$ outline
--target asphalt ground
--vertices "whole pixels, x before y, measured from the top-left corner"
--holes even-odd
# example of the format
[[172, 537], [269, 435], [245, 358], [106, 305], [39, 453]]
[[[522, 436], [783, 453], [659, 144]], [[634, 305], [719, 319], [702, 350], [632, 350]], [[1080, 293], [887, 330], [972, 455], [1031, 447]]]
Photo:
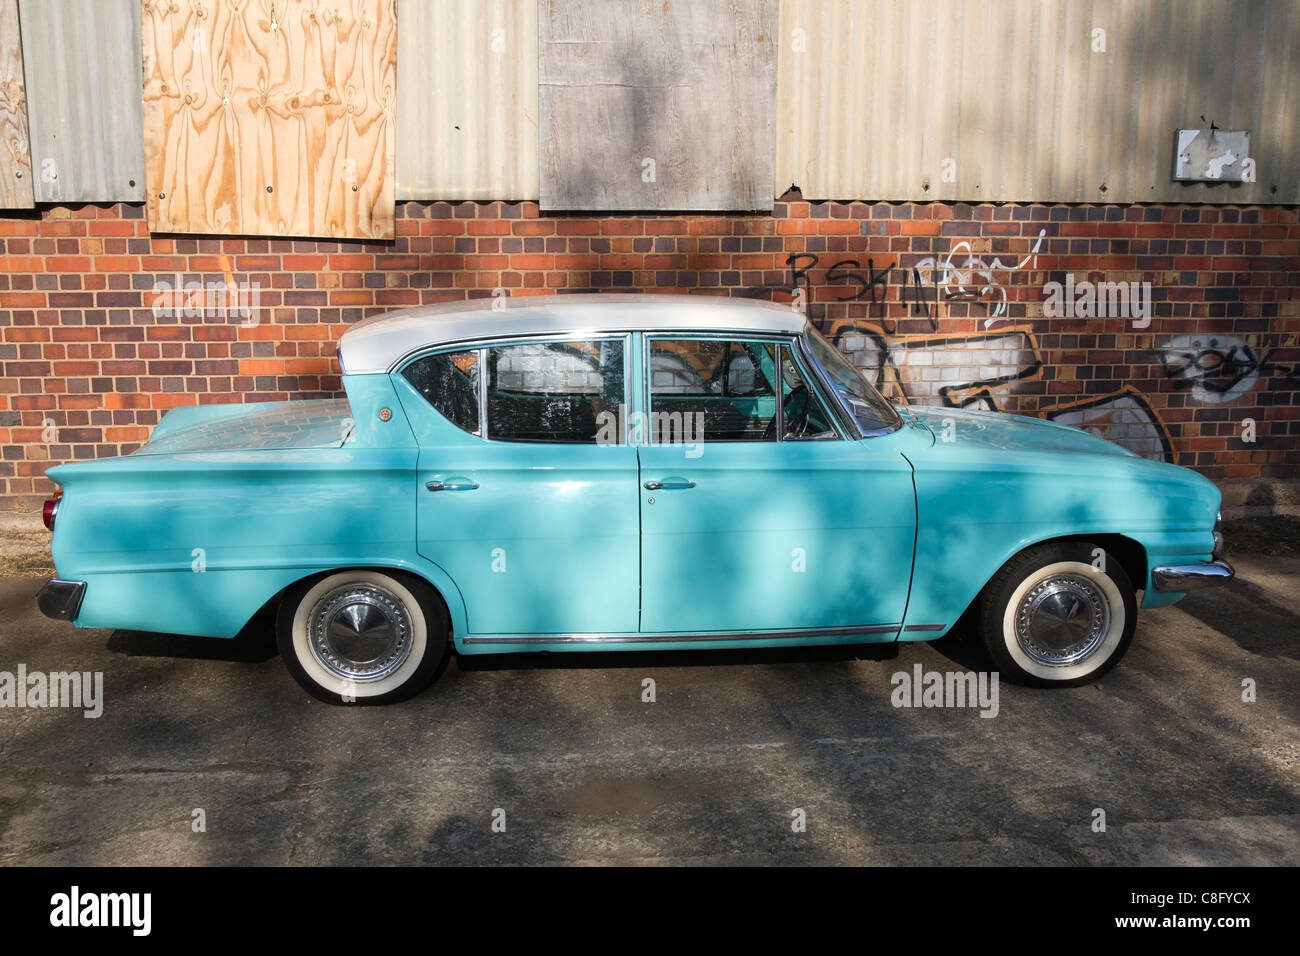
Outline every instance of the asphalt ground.
[[[1300, 554], [1275, 520], [1232, 553], [1238, 579], [1169, 608], [1144, 612], [1126, 660], [1100, 682], [1074, 690], [1032, 690], [1000, 682], [996, 717], [976, 707], [895, 707], [896, 673], [986, 671], [989, 665], [962, 634], [931, 644], [750, 652], [596, 654], [450, 659], [436, 684], [409, 702], [383, 707], [334, 707], [312, 700], [294, 683], [276, 656], [268, 621], [255, 622], [233, 641], [119, 631], [84, 631], [41, 617], [33, 601], [43, 578], [31, 573], [0, 577], [0, 672], [102, 672], [102, 716], [74, 709], [0, 706], [0, 865], [279, 864], [1300, 864], [1300, 610]], [[654, 680], [654, 702], [644, 700], [646, 679]]]

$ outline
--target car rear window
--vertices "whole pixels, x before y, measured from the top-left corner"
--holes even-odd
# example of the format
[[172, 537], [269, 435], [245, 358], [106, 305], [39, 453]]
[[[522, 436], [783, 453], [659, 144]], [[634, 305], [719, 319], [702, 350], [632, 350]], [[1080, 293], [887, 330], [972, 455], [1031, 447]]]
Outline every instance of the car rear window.
[[403, 375], [439, 413], [458, 427], [472, 434], [480, 434], [479, 393], [479, 350], [435, 354], [414, 361], [403, 370]]

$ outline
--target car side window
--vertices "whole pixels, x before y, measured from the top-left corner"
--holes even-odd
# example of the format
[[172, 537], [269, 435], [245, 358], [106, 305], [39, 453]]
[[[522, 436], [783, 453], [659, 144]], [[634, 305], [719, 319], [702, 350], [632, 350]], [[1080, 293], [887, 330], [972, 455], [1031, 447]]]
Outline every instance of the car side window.
[[480, 434], [479, 381], [479, 350], [435, 354], [418, 359], [405, 368], [402, 374], [431, 405], [448, 420], [463, 430], [472, 434]]
[[838, 439], [838, 435], [816, 389], [810, 386], [794, 358], [789, 347], [784, 345], [780, 346], [782, 405], [782, 440], [823, 440]]
[[[624, 400], [624, 342], [621, 338], [508, 344], [486, 349], [487, 399], [487, 437], [492, 440], [565, 443], [595, 443], [612, 415], [616, 417]], [[604, 435], [617, 430], [605, 427]]]
[[654, 338], [650, 340], [649, 365], [650, 441], [659, 444], [699, 441], [777, 441], [776, 343], [719, 340]]

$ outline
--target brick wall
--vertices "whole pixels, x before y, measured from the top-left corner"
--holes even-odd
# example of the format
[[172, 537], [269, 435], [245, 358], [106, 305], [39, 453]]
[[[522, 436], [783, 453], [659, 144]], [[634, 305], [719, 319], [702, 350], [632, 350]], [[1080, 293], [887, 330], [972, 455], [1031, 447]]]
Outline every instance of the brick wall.
[[[34, 509], [51, 488], [42, 472], [56, 462], [125, 453], [139, 446], [165, 409], [182, 404], [331, 396], [339, 391], [334, 342], [350, 322], [389, 309], [505, 291], [512, 295], [581, 290], [718, 293], [790, 300], [794, 288], [820, 327], [888, 392], [914, 402], [996, 408], [1083, 425], [1145, 454], [1186, 464], [1213, 478], [1295, 476], [1300, 459], [1300, 228], [1295, 207], [1114, 206], [816, 203], [778, 202], [771, 216], [541, 216], [533, 203], [399, 203], [396, 243], [150, 237], [139, 205], [52, 207], [0, 220], [0, 510]], [[1153, 317], [1045, 315], [1045, 287], [1051, 283], [1150, 282]], [[155, 315], [158, 283], [173, 283], [183, 281], [258, 283], [262, 310], [255, 324], [221, 311]]]

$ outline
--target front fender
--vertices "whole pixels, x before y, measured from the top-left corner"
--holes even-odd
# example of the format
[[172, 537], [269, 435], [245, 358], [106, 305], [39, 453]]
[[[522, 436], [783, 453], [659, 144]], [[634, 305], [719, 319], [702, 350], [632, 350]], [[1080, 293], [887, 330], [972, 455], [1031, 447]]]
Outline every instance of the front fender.
[[1023, 450], [1010, 461], [1006, 455], [952, 452], [937, 444], [933, 454], [918, 455], [914, 463], [918, 513], [917, 555], [903, 638], [937, 637], [953, 625], [1000, 567], [1025, 548], [1054, 539], [1116, 534], [1137, 542], [1145, 550], [1146, 568], [1134, 587], [1145, 590], [1143, 607], [1171, 603], [1182, 595], [1156, 592], [1150, 582], [1152, 566], [1209, 561], [1214, 545], [1213, 528], [1221, 497], [1213, 483], [1186, 469], [1134, 457], [1038, 454]]

